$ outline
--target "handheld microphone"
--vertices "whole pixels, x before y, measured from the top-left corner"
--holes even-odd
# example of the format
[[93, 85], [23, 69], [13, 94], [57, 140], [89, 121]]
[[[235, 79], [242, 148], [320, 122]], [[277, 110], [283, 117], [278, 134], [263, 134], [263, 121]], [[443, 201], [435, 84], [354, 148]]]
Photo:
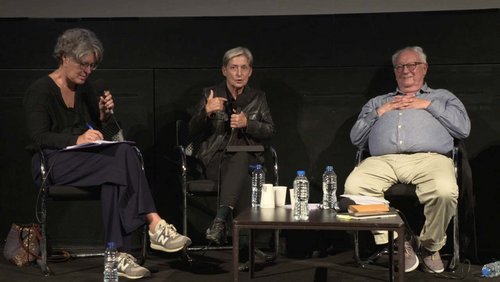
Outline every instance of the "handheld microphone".
[[230, 98], [230, 100], [231, 108], [234, 113], [238, 114], [239, 110], [238, 112], [238, 103], [236, 99], [232, 98]]
[[[109, 109], [109, 113], [114, 117], [114, 111], [111, 107], [111, 109]], [[101, 93], [103, 94], [102, 96], [104, 97], [104, 93], [106, 91], [110, 91], [106, 89], [107, 90], [103, 90]]]
[[[111, 114], [112, 118], [118, 132], [110, 138], [114, 141], [122, 141], [124, 140], [123, 131], [118, 122], [114, 114], [114, 110], [113, 109], [109, 109], [109, 113]], [[103, 80], [98, 80], [94, 82], [95, 88], [95, 89], [100, 96], [104, 96], [104, 92], [109, 90], [107, 89], [109, 89], [105, 84]]]
[[[104, 97], [104, 93], [105, 91], [109, 91], [108, 88], [105, 83], [102, 79], [99, 79], [94, 82], [96, 92], [100, 95], [98, 96]], [[114, 112], [113, 109], [109, 109], [109, 113], [114, 116]]]
[[[237, 100], [231, 97], [229, 97], [230, 109], [231, 109], [230, 112], [231, 116], [233, 114], [239, 114], [239, 109], [238, 105]], [[231, 128], [232, 133], [238, 128]]]

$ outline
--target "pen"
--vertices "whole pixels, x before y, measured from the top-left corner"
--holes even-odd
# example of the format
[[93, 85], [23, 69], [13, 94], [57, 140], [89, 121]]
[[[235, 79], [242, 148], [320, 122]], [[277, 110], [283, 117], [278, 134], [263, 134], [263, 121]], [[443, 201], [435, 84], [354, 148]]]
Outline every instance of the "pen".
[[88, 129], [89, 129], [93, 130], [94, 128], [89, 124], [91, 123], [87, 123], [87, 125]]

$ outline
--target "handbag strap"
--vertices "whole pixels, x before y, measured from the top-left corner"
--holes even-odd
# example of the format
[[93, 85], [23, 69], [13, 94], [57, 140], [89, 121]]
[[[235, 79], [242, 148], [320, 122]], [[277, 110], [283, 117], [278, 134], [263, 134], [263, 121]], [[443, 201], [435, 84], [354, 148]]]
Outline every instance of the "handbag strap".
[[[28, 225], [18, 225], [19, 231], [19, 245], [30, 255], [31, 255], [37, 259], [39, 259], [42, 257], [30, 251], [23, 243], [24, 239], [27, 237], [29, 238], [30, 231], [34, 236], [35, 241], [40, 242], [42, 237], [40, 231], [38, 224], [33, 223]], [[60, 252], [47, 258], [48, 261], [53, 262], [65, 262], [71, 259], [71, 255], [68, 251], [62, 250]], [[23, 231], [28, 231], [27, 235], [23, 236]], [[28, 244], [29, 247], [29, 241]]]
[[[34, 224], [29, 224], [31, 225], [19, 225], [19, 245], [29, 254], [27, 255], [31, 255], [37, 259], [38, 259], [42, 258], [37, 254], [33, 253], [29, 248], [30, 242], [30, 233], [33, 233], [35, 241], [35, 244], [40, 242], [41, 238], [41, 234], [40, 234], [38, 225]], [[28, 246], [24, 246], [24, 239], [28, 236]], [[28, 231], [27, 236], [23, 236], [23, 234], [26, 229]]]
[[61, 250], [56, 252], [52, 252], [52, 254], [46, 259], [50, 262], [58, 263], [60, 262], [64, 262], [68, 261], [72, 259], [71, 255], [68, 251], [64, 250]]

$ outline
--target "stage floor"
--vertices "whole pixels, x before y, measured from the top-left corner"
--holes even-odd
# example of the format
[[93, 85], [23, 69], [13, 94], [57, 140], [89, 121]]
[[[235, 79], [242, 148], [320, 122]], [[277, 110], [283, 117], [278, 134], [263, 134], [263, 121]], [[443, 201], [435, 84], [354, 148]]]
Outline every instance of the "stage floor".
[[[352, 255], [352, 251], [343, 251], [336, 254], [331, 254], [321, 258], [296, 259], [280, 256], [276, 262], [268, 264], [257, 263], [256, 268], [256, 279], [250, 280], [248, 272], [240, 272], [240, 281], [361, 281], [365, 282], [372, 281], [388, 281], [388, 273], [386, 267], [370, 265], [366, 268], [361, 268], [355, 264]], [[231, 267], [232, 252], [228, 250], [217, 250], [219, 251], [196, 252], [192, 252], [193, 264], [189, 265], [184, 264], [178, 254], [164, 254], [160, 252], [150, 251], [145, 265], [152, 273], [152, 277], [143, 279], [141, 281], [174, 281], [219, 282], [232, 280]], [[56, 275], [44, 278], [38, 268], [34, 266], [18, 267], [6, 261], [3, 257], [0, 261], [0, 281], [102, 281], [102, 267], [103, 257], [89, 258], [80, 258], [58, 263], [49, 263]], [[449, 279], [441, 278], [432, 274], [425, 273], [420, 270], [405, 274], [406, 281], [449, 281]], [[471, 265], [464, 281], [477, 281], [481, 279], [480, 275], [481, 265]], [[466, 272], [469, 268], [468, 264], [461, 263], [459, 269]], [[129, 281], [121, 277], [120, 281]], [[445, 271], [445, 275], [452, 274]], [[379, 262], [384, 263], [384, 258]]]

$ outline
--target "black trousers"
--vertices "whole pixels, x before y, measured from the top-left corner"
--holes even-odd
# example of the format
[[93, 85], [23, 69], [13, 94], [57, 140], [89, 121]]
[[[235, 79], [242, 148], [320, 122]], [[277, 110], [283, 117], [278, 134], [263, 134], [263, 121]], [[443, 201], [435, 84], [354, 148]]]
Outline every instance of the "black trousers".
[[237, 215], [238, 213], [251, 206], [251, 178], [250, 165], [255, 164], [256, 159], [253, 153], [246, 152], [226, 153], [221, 152], [216, 155], [207, 166], [206, 171], [207, 177], [217, 183], [219, 176], [219, 167], [220, 169], [220, 205], [234, 207], [234, 215]]
[[[119, 144], [107, 145], [75, 150], [44, 150], [50, 170], [49, 177], [50, 185], [93, 186], [101, 186], [102, 217], [106, 242], [114, 241], [120, 250], [126, 251], [130, 249], [130, 233], [146, 223], [146, 215], [156, 210], [149, 186], [144, 172], [141, 166], [135, 149], [130, 144], [120, 143]], [[40, 167], [39, 156], [35, 153], [32, 162], [34, 180], [40, 184]]]

